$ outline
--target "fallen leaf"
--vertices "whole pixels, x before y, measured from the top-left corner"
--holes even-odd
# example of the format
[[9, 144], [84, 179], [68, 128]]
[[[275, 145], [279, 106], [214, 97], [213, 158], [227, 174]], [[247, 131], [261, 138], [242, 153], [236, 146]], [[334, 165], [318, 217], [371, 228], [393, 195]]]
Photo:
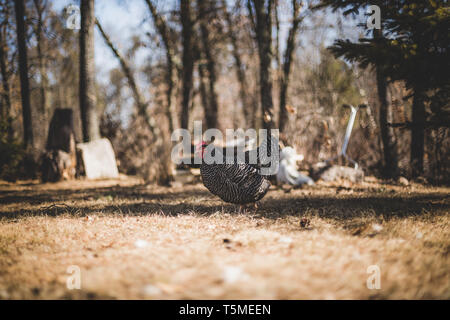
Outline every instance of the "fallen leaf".
[[310, 223], [310, 220], [306, 218], [302, 218], [300, 221], [300, 225], [302, 228], [306, 228], [309, 227]]

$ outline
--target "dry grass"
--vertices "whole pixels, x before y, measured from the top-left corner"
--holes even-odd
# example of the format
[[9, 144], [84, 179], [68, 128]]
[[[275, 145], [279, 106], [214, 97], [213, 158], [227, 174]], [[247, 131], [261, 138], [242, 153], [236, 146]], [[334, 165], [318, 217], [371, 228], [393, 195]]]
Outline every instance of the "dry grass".
[[[124, 178], [116, 181], [78, 182], [40, 185], [31, 184], [0, 184], [0, 298], [13, 299], [129, 298], [168, 299], [254, 299], [396, 299], [450, 299], [450, 245], [449, 188], [430, 188], [417, 185], [406, 187], [381, 184], [370, 178], [360, 185], [328, 184], [287, 192], [275, 188], [268, 193], [257, 212], [238, 214], [235, 207], [221, 202], [200, 185], [192, 185], [167, 188], [143, 185], [138, 181]], [[82, 290], [66, 289], [67, 267], [75, 264], [81, 268]], [[381, 290], [369, 290], [366, 285], [369, 265], [379, 265], [381, 272]], [[303, 218], [309, 219], [309, 226], [300, 223]]]

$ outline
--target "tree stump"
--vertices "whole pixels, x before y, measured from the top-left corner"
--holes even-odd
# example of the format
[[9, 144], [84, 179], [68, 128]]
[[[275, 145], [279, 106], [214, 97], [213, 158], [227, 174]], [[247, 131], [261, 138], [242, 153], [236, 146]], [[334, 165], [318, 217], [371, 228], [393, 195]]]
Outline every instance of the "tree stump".
[[69, 180], [75, 178], [77, 161], [76, 156], [75, 141], [73, 121], [73, 111], [70, 109], [63, 109], [59, 108], [54, 111], [52, 119], [50, 123], [46, 147], [46, 150], [42, 156], [41, 175], [42, 182], [54, 182], [62, 180]]

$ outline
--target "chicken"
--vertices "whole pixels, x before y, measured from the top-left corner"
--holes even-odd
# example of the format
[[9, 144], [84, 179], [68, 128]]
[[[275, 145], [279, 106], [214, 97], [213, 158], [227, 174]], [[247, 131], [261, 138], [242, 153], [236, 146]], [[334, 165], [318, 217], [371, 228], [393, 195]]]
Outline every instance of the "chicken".
[[257, 163], [253, 164], [249, 163], [251, 150], [245, 153], [245, 161], [237, 161], [237, 155], [234, 156], [233, 161], [226, 161], [226, 153], [225, 149], [214, 147], [211, 153], [212, 157], [220, 158], [224, 159], [223, 164], [217, 163], [208, 164], [204, 159], [204, 155], [207, 144], [203, 142], [197, 146], [197, 154], [201, 157], [202, 161], [200, 168], [203, 183], [208, 190], [222, 199], [223, 201], [235, 204], [241, 204], [255, 203], [265, 196], [271, 185], [267, 176], [261, 174], [262, 163], [266, 163], [263, 158], [265, 154], [269, 157], [271, 156], [270, 147], [271, 143], [267, 143], [267, 153], [261, 153], [261, 147], [255, 150], [257, 155]]

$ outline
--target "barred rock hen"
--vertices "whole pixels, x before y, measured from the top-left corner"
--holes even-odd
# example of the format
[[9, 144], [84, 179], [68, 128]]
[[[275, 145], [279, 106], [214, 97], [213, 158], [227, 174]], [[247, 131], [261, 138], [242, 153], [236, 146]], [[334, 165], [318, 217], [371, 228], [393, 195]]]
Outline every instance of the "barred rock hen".
[[[197, 146], [197, 151], [202, 160], [200, 168], [203, 183], [210, 192], [219, 197], [226, 202], [243, 205], [243, 204], [254, 203], [264, 197], [271, 185], [267, 177], [261, 174], [262, 153], [260, 151], [261, 146], [256, 150], [257, 160], [257, 164], [249, 164], [250, 153], [248, 150], [245, 154], [245, 161], [237, 162], [237, 156], [234, 156], [234, 161], [230, 164], [226, 162], [226, 151], [221, 148], [215, 147], [211, 153], [213, 157], [217, 152], [224, 160], [222, 164], [218, 163], [207, 164], [204, 160], [204, 152], [207, 145], [204, 141]], [[266, 155], [270, 158], [270, 143], [268, 143], [268, 151]]]

